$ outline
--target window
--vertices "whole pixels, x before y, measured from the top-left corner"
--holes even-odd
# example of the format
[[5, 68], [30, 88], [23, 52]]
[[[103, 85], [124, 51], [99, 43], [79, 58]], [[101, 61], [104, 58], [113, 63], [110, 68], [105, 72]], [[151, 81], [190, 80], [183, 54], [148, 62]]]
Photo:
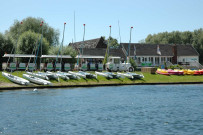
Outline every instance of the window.
[[141, 62], [141, 58], [139, 57], [137, 57], [138, 63], [140, 63]]
[[114, 62], [115, 64], [119, 64], [120, 60], [121, 59], [114, 59]]
[[159, 57], [155, 57], [155, 63], [158, 64], [159, 62]]
[[153, 62], [153, 57], [150, 57], [150, 62]]
[[185, 62], [185, 58], [184, 59], [183, 57], [182, 62]]
[[165, 58], [163, 57], [161, 57], [161, 62], [164, 62], [165, 60]]
[[144, 57], [142, 57], [142, 62], [144, 62]]
[[146, 56], [145, 61], [146, 63], [148, 61]]

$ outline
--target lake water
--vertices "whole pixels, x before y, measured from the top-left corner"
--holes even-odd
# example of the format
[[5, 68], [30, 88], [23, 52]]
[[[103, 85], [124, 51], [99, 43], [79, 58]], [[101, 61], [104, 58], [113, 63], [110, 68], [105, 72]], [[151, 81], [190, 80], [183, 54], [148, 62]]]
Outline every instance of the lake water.
[[7, 91], [0, 91], [0, 134], [11, 135], [44, 135], [48, 134], [59, 135], [76, 135], [80, 134], [85, 135], [89, 135], [93, 134], [100, 135], [114, 135], [155, 134], [155, 135], [159, 134], [198, 135], [203, 134], [203, 85], [145, 85], [141, 86], [128, 86], [106, 87], [79, 88], [53, 89], [38, 89], [38, 91], [27, 90]]

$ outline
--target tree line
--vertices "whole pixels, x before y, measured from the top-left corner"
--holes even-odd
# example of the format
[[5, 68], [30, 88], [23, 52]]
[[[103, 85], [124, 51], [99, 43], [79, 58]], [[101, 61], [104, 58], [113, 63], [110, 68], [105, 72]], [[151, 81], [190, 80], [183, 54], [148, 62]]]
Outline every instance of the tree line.
[[150, 33], [145, 40], [145, 43], [156, 44], [176, 44], [187, 45], [191, 45], [196, 49], [200, 56], [199, 57], [201, 63], [203, 63], [203, 29], [202, 28], [195, 30], [191, 32], [192, 31], [186, 31], [182, 32], [178, 31], [168, 32], [164, 32], [156, 34], [151, 35]]
[[[5, 63], [6, 59], [2, 57], [5, 53], [12, 54], [16, 53], [17, 54], [31, 54], [37, 51], [32, 51], [38, 49], [39, 44], [42, 43], [42, 54], [47, 55], [45, 54], [55, 55], [59, 54], [59, 50], [60, 46], [59, 37], [59, 30], [57, 30], [53, 28], [46, 23], [44, 19], [40, 18], [27, 17], [21, 21], [17, 20], [15, 20], [13, 25], [8, 29], [10, 30], [6, 30], [4, 34], [0, 32], [0, 61]], [[60, 49], [61, 50], [63, 50], [63, 54], [68, 55], [72, 55], [70, 56], [75, 57], [77, 55], [76, 51], [72, 48], [65, 45], [64, 45], [63, 49]], [[42, 30], [43, 28], [43, 38], [41, 39]], [[41, 48], [40, 46], [38, 52], [41, 52]]]

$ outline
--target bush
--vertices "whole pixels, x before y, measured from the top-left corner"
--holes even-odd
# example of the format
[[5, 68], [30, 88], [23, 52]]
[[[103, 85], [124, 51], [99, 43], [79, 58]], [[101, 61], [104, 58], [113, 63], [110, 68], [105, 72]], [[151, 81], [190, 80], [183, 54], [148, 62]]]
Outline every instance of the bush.
[[135, 71], [137, 68], [137, 66], [134, 60], [135, 59], [130, 58], [130, 62], [131, 66], [134, 68]]

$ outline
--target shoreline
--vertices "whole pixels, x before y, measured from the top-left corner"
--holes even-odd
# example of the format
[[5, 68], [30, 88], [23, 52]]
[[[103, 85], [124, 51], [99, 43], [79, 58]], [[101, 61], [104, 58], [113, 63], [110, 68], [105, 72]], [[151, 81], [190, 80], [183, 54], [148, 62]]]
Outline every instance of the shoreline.
[[[127, 78], [111, 79], [108, 79], [102, 76], [98, 76], [98, 78], [96, 79], [81, 79], [77, 80], [71, 79], [67, 81], [68, 80], [59, 79], [59, 81], [55, 80], [50, 80], [52, 84], [53, 85], [39, 85], [31, 83], [29, 83], [31, 84], [26, 86], [24, 85], [20, 85], [13, 83], [6, 78], [2, 76], [1, 72], [0, 75], [0, 90], [9, 90], [26, 89], [43, 88], [41, 89], [52, 88], [68, 88], [87, 87], [95, 87], [114, 86], [134, 85], [169, 85], [188, 84], [203, 84], [203, 76], [186, 75], [180, 76], [174, 75], [168, 76], [156, 74], [144, 73], [136, 71], [136, 73], [141, 74], [145, 76], [143, 79], [136, 79], [132, 80]], [[13, 72], [13, 76], [14, 75], [21, 77], [26, 72]]]
[[0, 87], [0, 90], [14, 90], [29, 89], [38, 88], [42, 89], [51, 88], [71, 88], [86, 87], [98, 87], [113, 86], [117, 86], [138, 85], [174, 85], [183, 84], [187, 85], [196, 84], [203, 84], [203, 82], [157, 82], [155, 83], [129, 83], [121, 84], [123, 83], [102, 84], [89, 84], [73, 85], [62, 85], [58, 86], [60, 85], [50, 86], [42, 86], [38, 85], [32, 86], [24, 86], [8, 87]]

